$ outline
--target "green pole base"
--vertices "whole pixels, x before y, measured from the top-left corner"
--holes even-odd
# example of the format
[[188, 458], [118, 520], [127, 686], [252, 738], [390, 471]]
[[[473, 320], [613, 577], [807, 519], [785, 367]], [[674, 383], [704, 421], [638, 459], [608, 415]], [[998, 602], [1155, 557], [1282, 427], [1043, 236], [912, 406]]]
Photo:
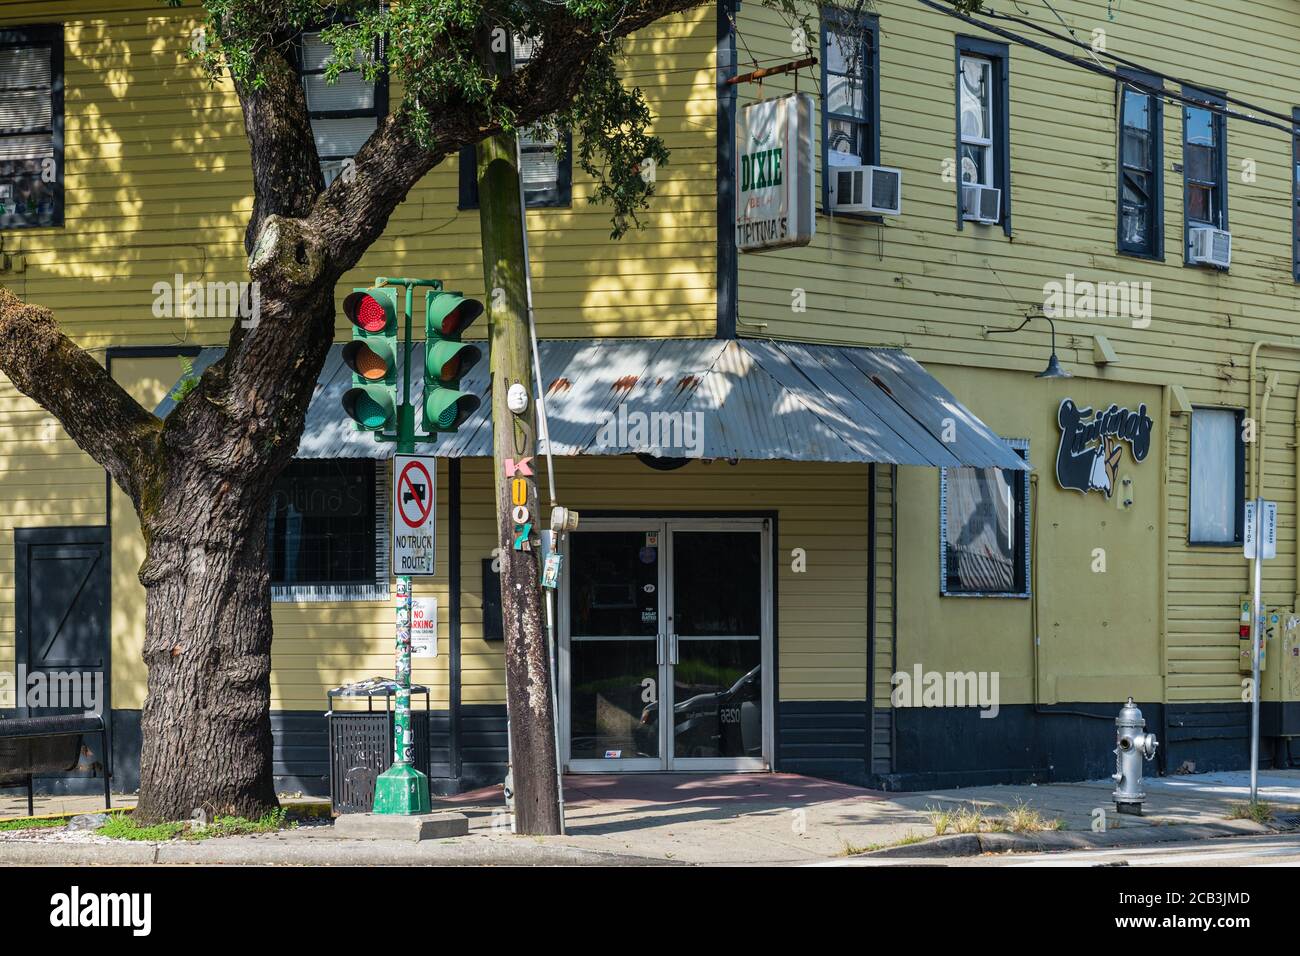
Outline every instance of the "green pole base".
[[373, 813], [387, 815], [413, 815], [429, 813], [431, 808], [429, 782], [427, 776], [411, 766], [396, 763], [376, 778]]

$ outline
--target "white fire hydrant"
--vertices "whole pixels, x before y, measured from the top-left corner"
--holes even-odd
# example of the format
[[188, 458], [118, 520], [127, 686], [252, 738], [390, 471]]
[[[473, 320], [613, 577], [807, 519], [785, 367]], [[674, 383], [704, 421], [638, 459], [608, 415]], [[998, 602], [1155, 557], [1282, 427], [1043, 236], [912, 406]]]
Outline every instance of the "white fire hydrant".
[[1142, 814], [1142, 801], [1146, 798], [1143, 789], [1143, 760], [1152, 761], [1159, 745], [1156, 736], [1145, 731], [1146, 722], [1140, 710], [1130, 696], [1116, 718], [1117, 745], [1114, 751], [1116, 758], [1116, 771], [1112, 777], [1116, 784], [1113, 796], [1117, 812], [1138, 815]]

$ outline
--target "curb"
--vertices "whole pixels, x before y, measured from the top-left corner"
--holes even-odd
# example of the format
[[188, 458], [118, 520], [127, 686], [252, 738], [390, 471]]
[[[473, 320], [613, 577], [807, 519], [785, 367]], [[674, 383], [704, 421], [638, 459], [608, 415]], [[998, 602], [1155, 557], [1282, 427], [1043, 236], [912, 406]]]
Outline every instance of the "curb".
[[949, 835], [934, 837], [915, 844], [887, 848], [858, 855], [864, 858], [926, 858], [972, 856], [988, 853], [1045, 852], [1060, 850], [1142, 846], [1201, 839], [1262, 835], [1277, 832], [1272, 828], [1246, 820], [1228, 820], [1214, 823], [1136, 826], [1100, 832], [1082, 831], [1048, 831], [1036, 833], [990, 833]]
[[134, 866], [149, 865], [334, 866], [685, 866], [682, 862], [562, 846], [549, 846], [526, 839], [519, 843], [486, 843], [449, 840], [418, 843], [395, 840], [340, 840], [329, 838], [296, 839], [231, 837], [198, 842], [87, 844], [38, 841], [0, 841], [0, 866]]

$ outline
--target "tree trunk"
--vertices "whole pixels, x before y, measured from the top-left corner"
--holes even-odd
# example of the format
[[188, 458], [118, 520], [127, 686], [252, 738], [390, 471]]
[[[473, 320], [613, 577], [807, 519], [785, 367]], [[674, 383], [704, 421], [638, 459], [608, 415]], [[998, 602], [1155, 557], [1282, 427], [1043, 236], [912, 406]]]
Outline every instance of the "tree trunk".
[[244, 540], [233, 550], [223, 542], [209, 548], [201, 538], [153, 542], [146, 568], [168, 567], [169, 571], [147, 585], [145, 661], [148, 667], [148, 693], [143, 711], [140, 799], [135, 815], [143, 822], [188, 819], [194, 809], [256, 820], [277, 806], [272, 774], [272, 737], [269, 719], [272, 628], [270, 587], [266, 548], [266, 516], [250, 517]]
[[[539, 835], [561, 833], [561, 828], [548, 641], [543, 622], [537, 531], [542, 525], [532, 459], [536, 450], [533, 405], [518, 415], [509, 411], [506, 396], [511, 385], [522, 384], [533, 395], [528, 331], [519, 178], [513, 137], [499, 135], [479, 144], [478, 159], [484, 270], [489, 306], [495, 486], [500, 550], [500, 582], [517, 833]], [[523, 523], [515, 520], [520, 507], [528, 512]]]

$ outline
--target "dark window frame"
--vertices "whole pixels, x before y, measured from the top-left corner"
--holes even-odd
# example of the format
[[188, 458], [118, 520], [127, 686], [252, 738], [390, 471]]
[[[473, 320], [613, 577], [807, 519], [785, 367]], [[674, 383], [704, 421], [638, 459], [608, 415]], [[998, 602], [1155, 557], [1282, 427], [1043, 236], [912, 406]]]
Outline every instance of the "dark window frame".
[[[1120, 67], [1119, 72], [1123, 78], [1117, 82], [1117, 216], [1116, 229], [1117, 251], [1123, 255], [1163, 262], [1165, 257], [1163, 147], [1163, 97], [1151, 91], [1163, 88], [1163, 79], [1156, 74]], [[1124, 119], [1127, 94], [1130, 90], [1149, 99], [1150, 135], [1149, 154], [1151, 183], [1149, 189], [1148, 242], [1145, 248], [1125, 241], [1123, 231], [1124, 185]], [[1135, 81], [1138, 86], [1126, 83], [1125, 79]]]
[[[954, 72], [955, 140], [956, 218], [958, 230], [963, 230], [968, 222], [963, 217], [963, 185], [961, 173], [961, 87], [960, 83], [961, 63], [963, 56], [981, 57], [993, 62], [991, 75], [995, 88], [992, 93], [994, 131], [993, 154], [993, 185], [1001, 191], [1001, 227], [1005, 235], [1012, 237], [1010, 131], [1010, 53], [1008, 45], [970, 36], [957, 35], [954, 44]], [[976, 226], [985, 225], [980, 223], [970, 223]]]
[[[368, 549], [363, 556], [364, 571], [360, 576], [343, 579], [286, 580], [276, 577], [283, 562], [283, 554], [277, 550], [277, 539], [272, 537], [272, 525], [268, 522], [267, 539], [267, 561], [273, 589], [291, 597], [293, 590], [303, 588], [375, 588], [381, 577], [386, 577], [385, 562], [379, 552], [378, 541], [382, 528], [376, 504], [381, 479], [377, 460], [367, 458], [298, 459], [294, 458], [281, 477], [292, 477], [290, 471], [296, 466], [306, 465], [323, 468], [327, 463], [341, 467], [340, 477], [346, 480], [349, 476], [342, 469], [353, 465], [363, 478], [364, 486], [362, 492], [363, 514], [370, 524], [364, 534]], [[276, 507], [273, 495], [272, 508]]]
[[[1217, 215], [1220, 221], [1207, 223], [1201, 220], [1195, 220], [1196, 225], [1210, 225], [1229, 232], [1227, 133], [1226, 115], [1219, 109], [1210, 111], [1212, 126], [1215, 137], [1215, 165], [1218, 178], [1215, 205], [1212, 215]], [[1192, 108], [1203, 109], [1207, 108], [1184, 104], [1182, 111], [1183, 237], [1183, 265], [1201, 268], [1203, 264], [1190, 262], [1190, 230], [1193, 224], [1190, 214], [1190, 197], [1193, 181], [1189, 180], [1187, 156], [1188, 138], [1188, 114]], [[1208, 89], [1182, 86], [1182, 94], [1222, 108], [1227, 105], [1222, 92]], [[1209, 267], [1225, 271], [1223, 267]]]
[[[834, 27], [847, 25], [850, 16], [844, 11], [828, 7], [821, 10], [819, 41], [819, 54], [822, 67], [819, 73], [819, 97], [822, 184], [820, 213], [832, 216], [830, 205], [830, 154], [829, 133], [830, 121], [837, 119], [859, 123], [868, 126], [865, 147], [864, 165], [880, 165], [879, 56], [879, 17], [874, 14], [861, 13], [858, 28], [865, 28], [862, 40], [861, 60], [862, 68], [867, 74], [864, 84], [864, 91], [869, 100], [866, 119], [862, 120], [846, 114], [833, 114], [828, 111], [827, 53], [828, 34], [834, 31]], [[873, 214], [834, 212], [835, 219], [855, 219], [880, 223], [883, 217]]]
[[65, 66], [64, 25], [60, 24], [38, 24], [0, 28], [0, 48], [9, 47], [49, 46], [51, 51], [51, 143], [55, 172], [54, 182], [47, 185], [55, 203], [50, 222], [4, 223], [0, 219], [0, 232], [25, 229], [62, 228], [65, 224], [64, 156], [65, 136]]
[[[557, 180], [554, 189], [548, 189], [544, 194], [535, 192], [531, 196], [525, 189], [525, 205], [527, 209], [542, 208], [570, 208], [572, 204], [572, 170], [573, 164], [572, 135], [570, 131], [562, 131], [557, 138], [561, 154], [557, 159]], [[468, 145], [461, 148], [458, 154], [458, 210], [476, 210], [480, 208], [477, 175], [477, 157], [475, 145]], [[514, 63], [514, 37], [511, 35], [511, 62]]]
[[[308, 110], [309, 121], [324, 119], [376, 118], [376, 128], [389, 112], [389, 82], [386, 60], [381, 62], [381, 73], [374, 83], [374, 106], [368, 109], [342, 110]], [[294, 66], [300, 81], [307, 76], [323, 75], [324, 70], [309, 70], [304, 69], [303, 34], [317, 34], [337, 23], [327, 22], [303, 30], [295, 37], [293, 45]], [[321, 156], [318, 149], [317, 158], [320, 163], [345, 161], [354, 157], [355, 153], [350, 156]]]
[[[1193, 405], [1188, 429], [1188, 474], [1187, 545], [1194, 547], [1240, 547], [1244, 542], [1244, 499], [1246, 468], [1246, 444], [1243, 433], [1246, 410], [1229, 406]], [[1235, 463], [1234, 476], [1236, 491], [1234, 498], [1237, 503], [1234, 524], [1234, 534], [1232, 540], [1200, 540], [1192, 537], [1192, 514], [1196, 504], [1194, 497], [1194, 476], [1192, 430], [1195, 426], [1195, 417], [1198, 410], [1225, 412], [1233, 412], [1235, 417]]]
[[[940, 468], [939, 506], [939, 592], [941, 597], [1027, 599], [1033, 595], [1030, 510], [1032, 490], [1029, 479], [1029, 471], [1016, 472], [1016, 543], [1018, 552], [1015, 560], [1017, 588], [1006, 591], [978, 591], [950, 590], [948, 581], [947, 500], [949, 468]], [[1028, 439], [1008, 438], [1002, 440], [1028, 464], [1030, 444]]]

